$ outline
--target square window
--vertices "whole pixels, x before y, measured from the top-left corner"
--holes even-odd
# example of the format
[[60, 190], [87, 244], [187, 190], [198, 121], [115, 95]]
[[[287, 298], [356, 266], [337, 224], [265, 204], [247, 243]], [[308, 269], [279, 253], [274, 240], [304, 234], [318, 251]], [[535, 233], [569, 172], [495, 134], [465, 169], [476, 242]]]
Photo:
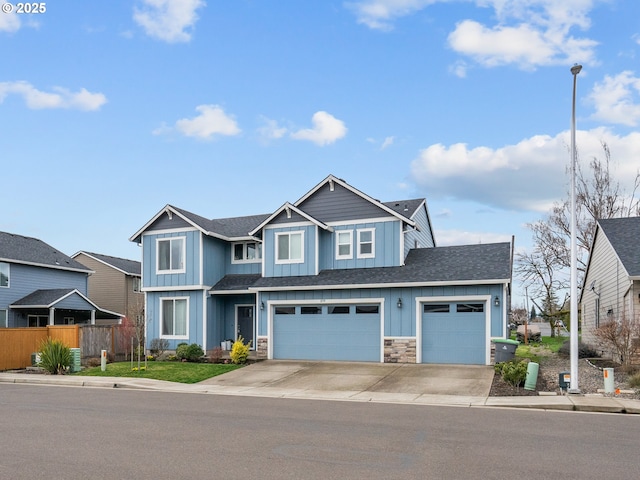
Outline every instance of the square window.
[[288, 232], [284, 233], [276, 233], [276, 263], [301, 263], [304, 261], [303, 248], [303, 232]]

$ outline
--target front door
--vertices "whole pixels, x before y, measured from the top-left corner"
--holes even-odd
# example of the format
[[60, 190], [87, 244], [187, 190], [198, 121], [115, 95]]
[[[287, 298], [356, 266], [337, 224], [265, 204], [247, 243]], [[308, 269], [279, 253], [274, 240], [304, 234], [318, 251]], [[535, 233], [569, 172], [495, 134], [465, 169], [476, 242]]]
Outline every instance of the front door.
[[254, 350], [254, 309], [253, 305], [238, 305], [236, 308], [236, 339], [242, 335], [245, 344], [250, 342], [250, 348]]

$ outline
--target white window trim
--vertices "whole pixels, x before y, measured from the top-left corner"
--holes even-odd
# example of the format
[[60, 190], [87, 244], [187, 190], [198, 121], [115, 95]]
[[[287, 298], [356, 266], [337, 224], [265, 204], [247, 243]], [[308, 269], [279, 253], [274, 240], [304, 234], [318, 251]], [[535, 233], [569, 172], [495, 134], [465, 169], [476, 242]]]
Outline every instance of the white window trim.
[[[178, 236], [176, 237], [165, 237], [156, 239], [156, 274], [169, 274], [186, 273], [186, 236]], [[160, 270], [160, 260], [159, 256], [160, 254], [159, 243], [165, 241], [170, 241], [170, 246], [169, 250], [171, 255], [171, 242], [175, 241], [177, 240], [182, 240], [182, 251], [183, 265], [181, 269], [174, 269]], [[171, 257], [170, 259], [171, 264]]]
[[[169, 339], [189, 339], [189, 312], [190, 306], [189, 297], [160, 297], [159, 310], [159, 329], [158, 333], [160, 338]], [[186, 335], [164, 335], [162, 331], [163, 325], [163, 301], [175, 301], [178, 300], [186, 300], [186, 329], [185, 327]], [[175, 317], [174, 319], [174, 332], [175, 330]], [[174, 305], [174, 314], [175, 312], [175, 303]]]
[[1, 286], [0, 284], [0, 288], [10, 288], [11, 284], [11, 264], [10, 264], [6, 262], [0, 262], [0, 264], [3, 264], [7, 266], [7, 285], [5, 286]]
[[[338, 260], [347, 260], [353, 258], [353, 230], [335, 230], [336, 238], [336, 242], [335, 251], [336, 253], [335, 258]], [[349, 236], [348, 245], [349, 243], [349, 255], [340, 255], [340, 246], [346, 243], [340, 243], [340, 234], [348, 234]]]
[[[375, 228], [365, 228], [363, 229], [357, 229], [357, 250], [356, 254], [358, 259], [375, 258]], [[362, 243], [361, 238], [361, 234], [364, 232], [371, 232], [371, 247], [372, 253], [362, 254], [360, 248]]]
[[[295, 264], [304, 263], [305, 251], [305, 230], [301, 230], [297, 231], [275, 232], [275, 259], [275, 264]], [[295, 235], [300, 233], [301, 239], [301, 255], [300, 259], [278, 259], [279, 236], [288, 236]], [[291, 242], [289, 242], [289, 257], [291, 252]]]
[[[247, 242], [233, 242], [231, 245], [231, 263], [234, 264], [261, 263], [262, 261], [262, 243], [255, 241], [249, 241]], [[248, 244], [251, 243], [255, 244], [257, 248], [258, 256], [253, 259], [247, 259]], [[235, 259], [235, 245], [243, 245], [243, 259], [239, 260]]]

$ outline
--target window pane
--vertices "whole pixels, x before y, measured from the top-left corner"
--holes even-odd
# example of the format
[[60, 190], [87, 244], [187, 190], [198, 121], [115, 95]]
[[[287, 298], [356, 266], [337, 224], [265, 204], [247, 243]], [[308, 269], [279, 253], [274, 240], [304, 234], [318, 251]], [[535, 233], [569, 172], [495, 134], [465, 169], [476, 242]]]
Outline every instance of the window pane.
[[8, 321], [7, 310], [0, 310], [0, 328], [6, 328], [8, 325]]
[[290, 234], [290, 260], [300, 260], [302, 257], [302, 235], [299, 233], [295, 234]]
[[448, 304], [425, 304], [423, 308], [424, 313], [449, 313], [450, 311], [450, 305]]
[[173, 300], [162, 300], [162, 335], [174, 335], [173, 322]]
[[322, 311], [321, 307], [313, 306], [305, 306], [301, 307], [301, 314], [320, 314], [323, 312]]
[[285, 260], [289, 259], [289, 235], [280, 235], [276, 238], [278, 239], [277, 244], [278, 242], [277, 249], [278, 247], [277, 256], [277, 260]]
[[9, 268], [10, 268], [8, 263], [0, 263], [0, 287], [8, 287], [9, 285]]
[[363, 243], [371, 242], [372, 238], [372, 232], [370, 231], [361, 231], [360, 234], [360, 241]]
[[372, 252], [372, 245], [369, 243], [365, 243], [360, 245], [360, 253], [363, 254], [371, 254]]
[[256, 252], [257, 248], [255, 243], [247, 243], [246, 248], [247, 253], [246, 258], [250, 260], [255, 259], [257, 258], [257, 254]]
[[295, 307], [275, 307], [275, 314], [278, 315], [290, 315], [295, 314]]
[[176, 239], [171, 242], [171, 270], [179, 270], [183, 268], [183, 239]]
[[348, 306], [330, 306], [328, 309], [328, 313], [331, 314], [349, 314], [350, 312], [350, 307]]
[[175, 321], [175, 335], [180, 336], [187, 336], [187, 302], [185, 298], [180, 300], [175, 300], [175, 311], [174, 315]]
[[483, 303], [480, 303], [476, 304], [457, 304], [456, 309], [456, 311], [460, 313], [464, 313], [483, 312], [484, 310], [484, 305]]
[[243, 260], [243, 245], [241, 244], [235, 244], [234, 247], [234, 260]]
[[356, 314], [375, 314], [379, 313], [379, 306], [377, 305], [357, 305], [356, 308]]
[[158, 270], [169, 270], [170, 260], [170, 241], [166, 240], [158, 241]]

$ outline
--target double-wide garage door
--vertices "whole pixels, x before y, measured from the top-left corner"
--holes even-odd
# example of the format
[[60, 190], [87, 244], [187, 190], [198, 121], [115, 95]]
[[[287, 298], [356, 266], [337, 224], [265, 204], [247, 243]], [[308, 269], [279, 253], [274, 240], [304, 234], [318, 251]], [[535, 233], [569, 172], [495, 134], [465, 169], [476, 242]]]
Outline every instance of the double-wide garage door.
[[486, 353], [487, 345], [485, 303], [441, 302], [443, 303], [423, 303], [422, 326], [422, 363], [459, 364], [475, 364], [484, 365], [486, 361]]
[[371, 361], [379, 362], [381, 358], [381, 319], [380, 304], [336, 305], [283, 305], [273, 307], [273, 359]]

